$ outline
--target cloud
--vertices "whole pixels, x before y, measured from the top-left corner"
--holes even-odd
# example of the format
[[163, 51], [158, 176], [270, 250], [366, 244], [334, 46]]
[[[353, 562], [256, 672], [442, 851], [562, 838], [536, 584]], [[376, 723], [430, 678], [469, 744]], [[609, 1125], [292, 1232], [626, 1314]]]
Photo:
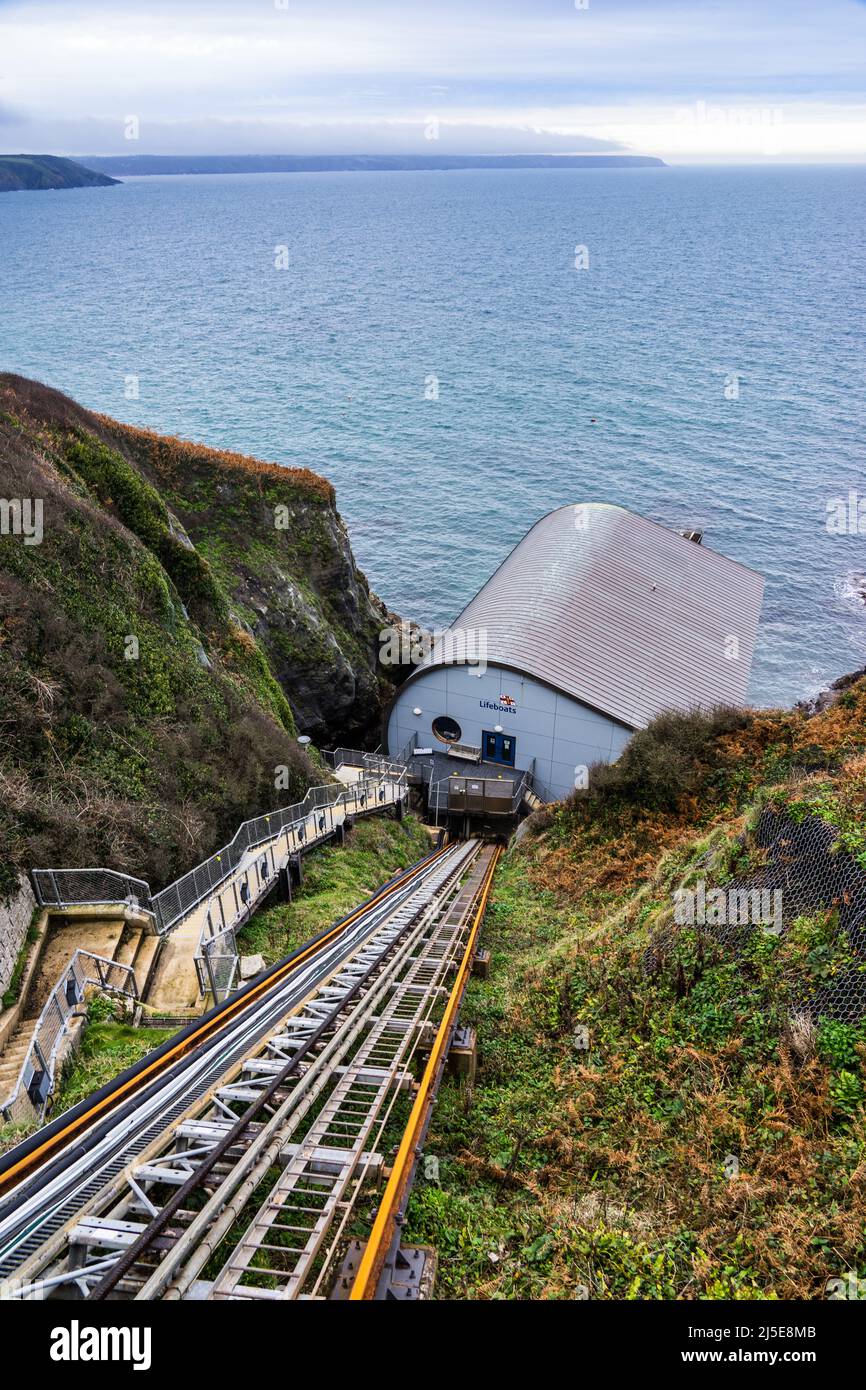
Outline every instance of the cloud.
[[48, 122], [30, 121], [11, 128], [4, 137], [35, 151], [78, 155], [207, 153], [320, 154], [474, 154], [602, 152], [624, 149], [623, 143], [613, 138], [544, 129], [479, 122], [441, 122], [432, 116], [426, 121], [370, 121], [318, 122], [181, 120], [174, 122], [143, 121], [137, 140], [127, 140], [123, 121], [88, 120]]
[[[866, 6], [855, 0], [589, 0], [589, 9], [577, 10], [571, 0], [439, 0], [411, 5], [404, 0], [288, 0], [287, 9], [270, 0], [151, 0], [145, 8], [103, 0], [15, 2], [0, 5], [0, 96], [19, 112], [19, 126], [46, 147], [95, 152], [116, 148], [125, 115], [137, 114], [142, 126], [141, 152], [261, 151], [308, 152], [379, 152], [414, 149], [418, 131], [432, 114], [448, 129], [454, 151], [512, 149], [608, 148], [619, 143], [668, 157], [684, 146], [683, 109], [784, 109], [786, 129], [802, 139], [802, 150], [825, 158], [857, 147], [862, 69], [866, 60]], [[732, 113], [725, 128], [697, 119], [685, 144], [687, 157], [709, 154], [760, 155], [760, 138], [745, 138]]]

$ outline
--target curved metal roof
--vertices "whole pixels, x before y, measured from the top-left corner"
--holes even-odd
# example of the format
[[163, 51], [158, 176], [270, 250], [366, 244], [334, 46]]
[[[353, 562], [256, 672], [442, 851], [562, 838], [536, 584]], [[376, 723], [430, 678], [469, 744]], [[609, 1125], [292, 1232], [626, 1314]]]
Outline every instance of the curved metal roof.
[[[448, 633], [486, 632], [486, 660], [530, 675], [636, 729], [664, 710], [743, 702], [748, 685], [764, 582], [757, 573], [663, 526], [615, 505], [593, 503], [561, 507], [538, 520], [434, 647], [425, 667], [453, 663], [456, 640], [450, 650]], [[738, 654], [731, 658], [732, 639], [736, 639]]]

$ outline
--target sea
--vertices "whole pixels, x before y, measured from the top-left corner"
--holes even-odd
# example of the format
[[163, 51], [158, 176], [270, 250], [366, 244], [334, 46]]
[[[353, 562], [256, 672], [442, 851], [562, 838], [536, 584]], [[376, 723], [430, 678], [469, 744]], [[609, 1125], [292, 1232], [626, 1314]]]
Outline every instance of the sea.
[[114, 188], [0, 194], [0, 368], [42, 380], [121, 420], [321, 473], [333, 481], [359, 564], [390, 608], [433, 628], [452, 620], [534, 521], [556, 505], [593, 501], [615, 502], [677, 529], [701, 528], [706, 544], [762, 572], [767, 584], [749, 697], [754, 704], [790, 704], [866, 663], [866, 167], [775, 166], [573, 170], [537, 169], [130, 177]]

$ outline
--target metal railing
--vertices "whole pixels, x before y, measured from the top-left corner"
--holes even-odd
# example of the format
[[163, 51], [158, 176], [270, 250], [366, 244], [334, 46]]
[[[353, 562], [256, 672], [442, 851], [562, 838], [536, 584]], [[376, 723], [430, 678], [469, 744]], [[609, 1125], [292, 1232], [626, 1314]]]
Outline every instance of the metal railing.
[[[437, 781], [429, 781], [427, 798], [428, 810], [434, 812], [437, 824], [440, 811], [445, 813], [449, 808], [449, 785], [452, 779], [453, 774]], [[523, 770], [519, 780], [514, 784], [510, 801], [510, 815], [517, 813], [527, 792], [532, 789], [534, 775], [535, 759], [533, 758], [527, 769]], [[466, 773], [466, 777], [485, 782], [494, 780], [486, 777], [483, 773], [475, 774]]]
[[373, 753], [341, 747], [333, 750], [324, 750], [323, 755], [328, 765], [336, 771], [340, 766], [348, 766], [374, 773], [388, 773], [397, 776], [405, 769], [405, 761], [401, 759], [391, 759], [378, 752]]
[[39, 1120], [43, 1118], [54, 1089], [56, 1075], [64, 1046], [76, 1019], [80, 1018], [79, 1006], [84, 1002], [88, 988], [98, 988], [105, 992], [121, 994], [132, 999], [138, 999], [136, 979], [131, 966], [104, 958], [82, 949], [77, 949], [48, 997], [38, 1019], [15, 1086], [10, 1094], [0, 1105], [0, 1113], [7, 1122], [29, 1121], [34, 1113]]
[[405, 742], [401, 749], [394, 756], [394, 760], [407, 766], [413, 757], [415, 748], [419, 737], [416, 729]]
[[401, 767], [397, 777], [389, 772], [376, 776], [365, 771], [360, 780], [338, 790], [339, 794], [327, 807], [310, 812], [305, 819], [280, 830], [228, 881], [214, 892], [201, 929], [195, 963], [201, 994], [211, 993], [215, 1001], [225, 998], [235, 986], [240, 957], [236, 932], [250, 918], [273, 887], [278, 875], [292, 859], [328, 839], [349, 816], [382, 810], [406, 798], [408, 783], [406, 767]]
[[31, 876], [38, 903], [42, 906], [113, 905], [124, 903], [137, 910], [153, 914], [149, 885], [143, 880], [104, 868], [84, 868], [80, 869], [34, 869]]
[[[152, 895], [147, 882], [107, 869], [56, 869], [34, 870], [31, 875], [39, 905], [64, 908], [85, 905], [126, 904], [152, 916], [156, 932], [163, 934], [172, 929], [234, 872], [250, 850], [273, 839], [284, 830], [303, 825], [313, 813], [334, 807], [347, 793], [339, 782], [310, 788], [302, 801], [244, 822], [228, 844], [157, 894]], [[380, 756], [347, 749], [338, 749], [331, 755], [339, 767], [355, 756], [360, 760], [349, 764], [405, 783], [406, 767]]]

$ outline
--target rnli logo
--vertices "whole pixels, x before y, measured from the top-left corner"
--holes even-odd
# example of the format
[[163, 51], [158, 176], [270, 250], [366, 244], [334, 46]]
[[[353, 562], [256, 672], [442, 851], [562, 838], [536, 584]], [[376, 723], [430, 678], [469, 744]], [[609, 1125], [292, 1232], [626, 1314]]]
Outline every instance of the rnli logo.
[[500, 703], [507, 708], [511, 709], [516, 707], [516, 702], [513, 697], [507, 694], [500, 694]]

